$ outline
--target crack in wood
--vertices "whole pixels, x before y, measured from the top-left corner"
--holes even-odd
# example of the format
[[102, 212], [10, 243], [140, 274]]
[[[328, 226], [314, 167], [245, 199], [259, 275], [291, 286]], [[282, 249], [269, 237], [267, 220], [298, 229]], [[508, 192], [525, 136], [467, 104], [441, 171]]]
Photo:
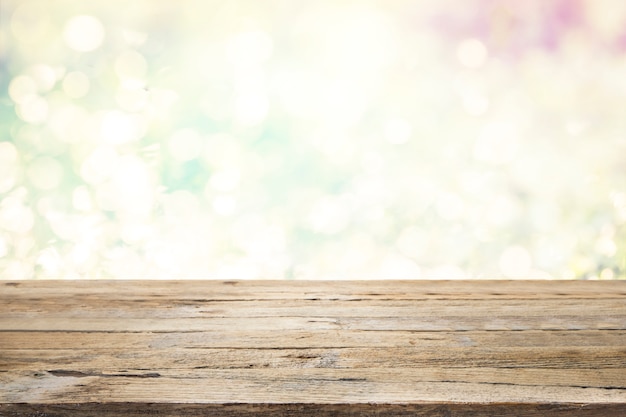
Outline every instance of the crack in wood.
[[71, 370], [55, 369], [57, 370], [48, 370], [47, 372], [52, 375], [58, 377], [75, 377], [80, 378], [93, 376], [106, 378], [111, 377], [143, 378], [158, 378], [162, 376], [160, 374], [155, 372], [143, 374], [128, 374], [124, 373], [114, 374], [107, 374], [92, 372], [86, 372]]

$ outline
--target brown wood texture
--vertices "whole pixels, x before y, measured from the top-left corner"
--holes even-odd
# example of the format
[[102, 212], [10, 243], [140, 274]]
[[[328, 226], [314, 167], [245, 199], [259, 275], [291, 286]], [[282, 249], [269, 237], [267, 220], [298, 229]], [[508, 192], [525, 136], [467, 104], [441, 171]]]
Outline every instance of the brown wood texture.
[[626, 416], [626, 281], [114, 281], [0, 281], [0, 416], [391, 416]]

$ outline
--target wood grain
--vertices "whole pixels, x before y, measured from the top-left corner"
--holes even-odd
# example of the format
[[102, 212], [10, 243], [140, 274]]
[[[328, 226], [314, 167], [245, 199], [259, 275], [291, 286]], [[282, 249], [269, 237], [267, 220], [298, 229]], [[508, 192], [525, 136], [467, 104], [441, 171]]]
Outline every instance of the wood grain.
[[0, 281], [0, 416], [271, 416], [552, 416], [626, 416], [626, 281], [109, 281]]

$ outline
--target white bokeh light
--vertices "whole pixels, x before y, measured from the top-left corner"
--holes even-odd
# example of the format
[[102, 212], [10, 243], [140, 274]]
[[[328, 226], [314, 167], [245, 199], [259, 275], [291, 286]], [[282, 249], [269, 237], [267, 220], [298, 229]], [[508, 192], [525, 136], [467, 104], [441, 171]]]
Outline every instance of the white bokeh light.
[[88, 77], [83, 73], [79, 71], [74, 71], [69, 73], [64, 77], [62, 85], [64, 93], [69, 97], [76, 99], [84, 97], [89, 91], [90, 86], [90, 82]]
[[406, 143], [410, 139], [412, 132], [412, 127], [410, 123], [406, 120], [402, 118], [392, 118], [385, 123], [384, 130], [384, 134], [385, 138], [389, 143], [398, 145]]
[[117, 145], [135, 141], [141, 138], [145, 132], [146, 126], [145, 120], [139, 115], [135, 115], [115, 110], [102, 113], [100, 129], [100, 136], [105, 143]]
[[31, 183], [37, 188], [43, 190], [49, 190], [57, 188], [61, 183], [63, 176], [63, 167], [56, 159], [49, 157], [40, 157], [29, 163], [27, 170], [27, 175]]
[[8, 191], [17, 183], [18, 177], [19, 162], [17, 150], [13, 144], [9, 142], [0, 142], [0, 194]]
[[198, 157], [203, 149], [203, 140], [196, 130], [189, 128], [184, 128], [173, 133], [168, 140], [167, 147], [169, 154], [176, 160], [182, 162], [188, 161]]
[[105, 36], [105, 32], [104, 27], [98, 19], [92, 16], [87, 15], [73, 16], [65, 25], [63, 33], [63, 38], [68, 46], [72, 49], [79, 52], [90, 52], [100, 47], [104, 40]]
[[505, 249], [499, 260], [500, 269], [504, 277], [513, 279], [528, 278], [528, 274], [531, 270], [532, 264], [532, 259], [528, 250], [521, 246], [512, 246]]
[[480, 40], [474, 39], [465, 39], [458, 45], [457, 52], [457, 57], [460, 63], [465, 67], [473, 69], [480, 68], [486, 61], [488, 54], [487, 48], [485, 46]]

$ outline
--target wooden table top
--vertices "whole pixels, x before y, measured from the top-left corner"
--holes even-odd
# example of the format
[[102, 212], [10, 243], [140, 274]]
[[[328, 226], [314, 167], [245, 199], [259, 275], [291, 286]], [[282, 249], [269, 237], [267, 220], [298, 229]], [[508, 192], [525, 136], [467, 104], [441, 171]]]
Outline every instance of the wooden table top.
[[0, 416], [336, 416], [626, 416], [626, 281], [86, 281], [0, 281]]

